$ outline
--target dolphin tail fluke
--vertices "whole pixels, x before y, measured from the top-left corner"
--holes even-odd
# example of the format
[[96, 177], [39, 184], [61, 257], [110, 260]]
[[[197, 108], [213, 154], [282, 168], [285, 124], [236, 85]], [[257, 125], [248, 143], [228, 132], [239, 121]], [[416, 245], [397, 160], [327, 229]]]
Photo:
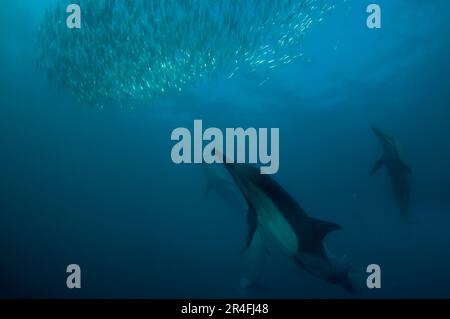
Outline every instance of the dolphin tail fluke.
[[334, 231], [341, 230], [342, 228], [343, 227], [337, 224], [312, 218], [310, 218], [311, 221], [314, 228], [314, 232], [320, 237], [323, 238], [328, 234]]
[[352, 283], [350, 277], [350, 273], [351, 267], [349, 266], [342, 271], [339, 280], [339, 284], [348, 292], [352, 294], [357, 294], [357, 292]]
[[370, 176], [373, 176], [384, 164], [383, 158], [380, 158], [374, 165], [370, 173]]

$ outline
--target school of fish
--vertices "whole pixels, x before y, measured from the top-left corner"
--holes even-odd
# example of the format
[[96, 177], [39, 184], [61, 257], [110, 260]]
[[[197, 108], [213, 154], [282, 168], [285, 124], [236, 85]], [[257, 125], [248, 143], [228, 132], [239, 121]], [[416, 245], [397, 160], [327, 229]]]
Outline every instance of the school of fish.
[[231, 78], [240, 72], [261, 72], [265, 74], [280, 66], [288, 64], [302, 56], [301, 46], [302, 38], [313, 23], [320, 22], [329, 11], [336, 7], [335, 1], [329, 0], [136, 0], [78, 0], [81, 10], [81, 29], [69, 29], [66, 24], [68, 0], [58, 0], [57, 5], [46, 11], [36, 43], [38, 72], [47, 78], [50, 84], [67, 91], [81, 103], [100, 106], [116, 103], [123, 106], [138, 101], [152, 100], [161, 96], [181, 91], [200, 80], [220, 76]]

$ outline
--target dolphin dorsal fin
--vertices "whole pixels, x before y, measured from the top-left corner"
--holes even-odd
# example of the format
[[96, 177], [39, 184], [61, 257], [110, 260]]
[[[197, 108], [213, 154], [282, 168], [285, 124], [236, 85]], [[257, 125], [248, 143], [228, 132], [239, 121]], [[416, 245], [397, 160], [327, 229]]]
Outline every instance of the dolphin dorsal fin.
[[314, 231], [317, 235], [318, 236], [323, 239], [325, 236], [331, 232], [339, 230], [343, 229], [341, 228], [343, 227], [335, 223], [324, 221], [318, 219], [310, 218], [313, 226], [314, 227]]

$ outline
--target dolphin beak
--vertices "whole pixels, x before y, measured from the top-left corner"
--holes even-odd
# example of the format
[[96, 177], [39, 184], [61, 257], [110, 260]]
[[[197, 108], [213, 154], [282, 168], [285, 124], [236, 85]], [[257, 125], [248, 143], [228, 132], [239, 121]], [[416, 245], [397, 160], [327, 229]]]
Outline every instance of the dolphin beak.
[[377, 127], [373, 126], [372, 125], [372, 129], [377, 136], [381, 141], [385, 141], [385, 137], [384, 135]]

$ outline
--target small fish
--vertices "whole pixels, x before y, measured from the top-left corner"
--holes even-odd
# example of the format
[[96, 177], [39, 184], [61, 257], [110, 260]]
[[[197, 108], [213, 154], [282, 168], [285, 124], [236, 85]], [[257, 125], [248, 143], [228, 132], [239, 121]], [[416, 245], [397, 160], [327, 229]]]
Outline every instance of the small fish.
[[82, 29], [68, 29], [65, 25], [65, 0], [59, 0], [54, 7], [46, 11], [36, 42], [37, 72], [47, 76], [49, 82], [63, 89], [85, 104], [102, 105], [109, 101], [126, 104], [154, 99], [163, 95], [175, 94], [203, 78], [212, 79], [221, 74], [233, 76], [245, 69], [260, 70], [263, 74], [276, 66], [290, 64], [293, 60], [284, 57], [297, 55], [303, 36], [314, 22], [321, 20], [335, 5], [336, 0], [264, 0], [241, 1], [219, 0], [212, 1], [202, 0], [174, 0], [170, 1], [140, 0], [127, 1], [117, 0], [78, 0], [82, 13]]

